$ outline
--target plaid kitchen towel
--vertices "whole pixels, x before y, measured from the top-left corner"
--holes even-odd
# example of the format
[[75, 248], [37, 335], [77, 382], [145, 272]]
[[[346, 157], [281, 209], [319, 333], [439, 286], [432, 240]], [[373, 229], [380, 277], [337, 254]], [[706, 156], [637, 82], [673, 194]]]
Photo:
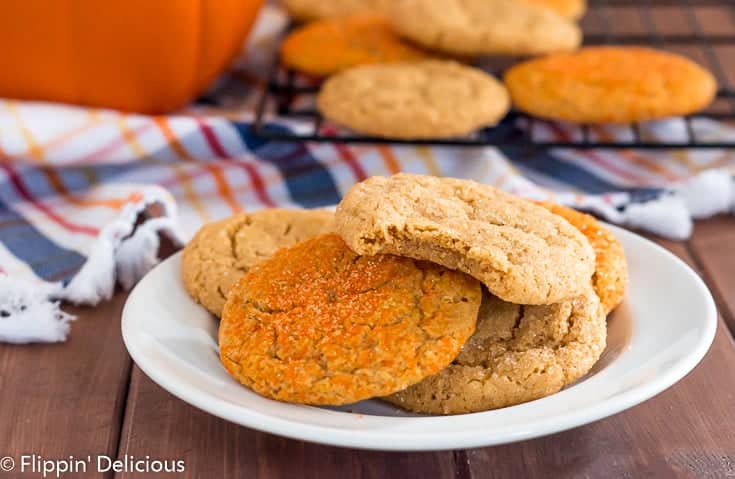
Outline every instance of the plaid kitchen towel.
[[[252, 85], [274, 32], [284, 25], [283, 16], [273, 9], [267, 9], [252, 39], [248, 62], [242, 62], [216, 86], [206, 105], [199, 104], [177, 115], [155, 117], [40, 103], [0, 100], [0, 340], [13, 343], [64, 341], [73, 318], [59, 309], [59, 300], [91, 305], [110, 297], [117, 283], [128, 289], [157, 262], [159, 234], [166, 234], [179, 243], [185, 242], [202, 223], [243, 211], [269, 207], [316, 207], [334, 205], [351, 185], [372, 175], [389, 175], [400, 171], [469, 178], [530, 198], [549, 199], [590, 211], [612, 222], [678, 239], [689, 237], [693, 219], [732, 210], [734, 200], [732, 176], [735, 171], [735, 151], [617, 152], [560, 150], [518, 159], [513, 152], [487, 148], [465, 149], [324, 144], [294, 144], [266, 141], [253, 134], [250, 111]], [[694, 125], [700, 134], [713, 138], [735, 138], [735, 129], [704, 119]], [[646, 135], [671, 137], [683, 127], [675, 120], [648, 124]], [[534, 134], [561, 139], [575, 134], [573, 126], [549, 125]], [[598, 128], [593, 134], [607, 138], [617, 138], [626, 133], [610, 128]], [[300, 124], [275, 121], [271, 128], [298, 129]]]

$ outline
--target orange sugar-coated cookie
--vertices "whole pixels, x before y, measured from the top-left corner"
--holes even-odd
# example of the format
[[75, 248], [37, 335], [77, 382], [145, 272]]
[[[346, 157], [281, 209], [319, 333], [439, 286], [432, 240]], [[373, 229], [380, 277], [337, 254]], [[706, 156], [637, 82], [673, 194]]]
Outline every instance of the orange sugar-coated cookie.
[[438, 372], [452, 362], [475, 329], [482, 293], [478, 282], [466, 275], [429, 263], [388, 255], [364, 257], [353, 253], [339, 236], [330, 233], [278, 251], [272, 258], [253, 267], [231, 291], [224, 309], [219, 331], [220, 356], [225, 367], [234, 378], [263, 396], [282, 401], [320, 405], [348, 404], [372, 397], [392, 394]]
[[564, 17], [575, 20], [583, 16], [586, 9], [586, 0], [521, 0], [524, 2], [548, 8], [554, 11]]
[[328, 18], [332, 18], [361, 13], [378, 13], [384, 10], [385, 6], [395, 0], [281, 0], [281, 2], [294, 20], [301, 22], [311, 21]]
[[593, 216], [579, 212], [573, 209], [551, 202], [542, 202], [541, 205], [565, 219], [573, 226], [583, 233], [590, 243], [596, 255], [596, 265], [592, 280], [594, 290], [598, 297], [606, 314], [610, 312], [621, 303], [625, 294], [628, 282], [627, 261], [622, 245], [612, 233], [598, 222]]
[[292, 32], [282, 44], [281, 55], [284, 64], [294, 69], [317, 76], [326, 76], [357, 65], [426, 59], [432, 55], [405, 41], [395, 33], [385, 17], [373, 14], [360, 14], [347, 17], [321, 20], [306, 25]]
[[694, 62], [682, 56], [667, 52], [638, 47], [601, 46], [584, 48], [576, 52], [554, 54], [522, 63], [510, 69], [504, 79], [516, 107], [534, 116], [580, 123], [624, 123], [657, 119], [689, 114], [704, 108], [713, 100], [716, 92], [716, 81], [711, 73]]

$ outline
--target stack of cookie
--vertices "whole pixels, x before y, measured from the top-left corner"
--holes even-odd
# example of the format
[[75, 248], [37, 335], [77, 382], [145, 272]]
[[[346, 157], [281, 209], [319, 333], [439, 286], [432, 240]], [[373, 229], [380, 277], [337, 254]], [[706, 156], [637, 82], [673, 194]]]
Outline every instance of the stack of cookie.
[[[294, 20], [315, 22], [291, 36], [300, 38], [292, 43], [312, 43], [317, 40], [316, 31], [324, 33], [328, 24], [336, 31], [340, 20], [361, 15], [382, 15], [385, 29], [395, 31], [391, 34], [392, 42], [408, 41], [429, 50], [453, 56], [504, 55], [525, 55], [572, 50], [579, 46], [582, 36], [581, 31], [574, 21], [582, 16], [586, 7], [585, 0], [354, 0], [282, 0]], [[321, 40], [333, 40], [337, 45], [322, 44], [322, 50], [341, 50], [347, 37], [367, 49], [371, 41], [362, 38], [352, 26], [344, 26], [338, 36], [321, 36]], [[388, 46], [388, 35], [383, 36]]]
[[[684, 56], [640, 47], [590, 47], [579, 49], [583, 33], [575, 22], [585, 12], [585, 0], [333, 0], [326, 2], [307, 0], [283, 0], [287, 8], [298, 21], [313, 21], [291, 33], [283, 43], [281, 53], [284, 65], [317, 77], [333, 76], [323, 83], [316, 103], [323, 116], [336, 124], [373, 136], [398, 139], [434, 139], [464, 136], [479, 128], [493, 126], [505, 117], [511, 106], [537, 117], [587, 124], [630, 123], [690, 114], [708, 106], [717, 94], [715, 76]], [[516, 65], [504, 74], [504, 85], [487, 72], [464, 64], [479, 56], [529, 56], [544, 55]]]
[[333, 213], [324, 211], [265, 210], [205, 226], [183, 252], [183, 278], [190, 295], [221, 318], [219, 334], [221, 361], [230, 374], [247, 387], [271, 399], [315, 405], [347, 404], [378, 397], [411, 411], [433, 414], [456, 414], [503, 407], [551, 395], [586, 374], [605, 348], [606, 316], [622, 300], [627, 280], [625, 257], [618, 241], [592, 218], [553, 204], [536, 204], [470, 181], [401, 174], [389, 178], [373, 177], [353, 187]]

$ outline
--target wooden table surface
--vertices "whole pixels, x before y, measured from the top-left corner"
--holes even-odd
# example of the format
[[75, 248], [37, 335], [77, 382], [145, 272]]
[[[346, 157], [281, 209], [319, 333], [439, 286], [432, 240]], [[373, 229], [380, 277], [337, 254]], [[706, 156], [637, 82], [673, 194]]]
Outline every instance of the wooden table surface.
[[[131, 361], [123, 345], [120, 332], [120, 313], [126, 296], [123, 292], [98, 307], [72, 310], [79, 316], [69, 342], [60, 345], [0, 346], [0, 455], [18, 458], [23, 454], [36, 454], [46, 458], [85, 457], [89, 455], [127, 456], [185, 460], [186, 471], [178, 477], [205, 478], [383, 477], [434, 478], [527, 477], [614, 478], [735, 477], [735, 343], [731, 332], [735, 327], [735, 217], [722, 217], [698, 223], [693, 238], [684, 244], [657, 240], [700, 271], [716, 296], [722, 319], [713, 346], [701, 364], [681, 382], [653, 399], [610, 418], [556, 435], [506, 446], [445, 452], [407, 453], [358, 451], [310, 444], [269, 435], [226, 422], [187, 405], [152, 382]], [[119, 473], [115, 477], [157, 477], [150, 474]], [[0, 477], [41, 477], [37, 474], [6, 474], [0, 471]], [[113, 477], [113, 473], [102, 474], [90, 473], [73, 477]], [[663, 284], [650, 294], [667, 294]]]
[[[103, 455], [114, 457], [130, 456], [185, 460], [185, 472], [175, 477], [197, 478], [327, 478], [386, 477], [425, 478], [542, 477], [555, 478], [716, 478], [735, 477], [735, 256], [735, 218], [729, 216], [697, 223], [693, 238], [684, 244], [655, 240], [699, 270], [715, 295], [721, 316], [715, 342], [702, 363], [678, 384], [651, 400], [608, 419], [559, 434], [506, 446], [445, 452], [411, 453], [367, 452], [315, 445], [273, 436], [228, 423], [189, 406], [153, 383], [132, 363], [121, 341], [120, 316], [126, 293], [118, 293], [113, 300], [94, 308], [70, 308], [79, 318], [73, 326], [71, 339], [62, 345], [0, 346], [0, 457], [33, 454], [49, 459]], [[143, 473], [90, 473], [65, 477], [174, 477]], [[702, 21], [707, 26], [731, 20], [715, 13]], [[735, 77], [735, 55], [723, 55], [729, 62], [725, 76]], [[651, 294], [667, 295], [666, 284], [652, 286]], [[0, 473], [0, 477], [42, 477], [36, 474]], [[635, 31], [636, 22], [627, 19], [617, 25]], [[605, 19], [599, 15], [587, 17], [588, 24]], [[675, 19], [662, 22], [677, 29]]]

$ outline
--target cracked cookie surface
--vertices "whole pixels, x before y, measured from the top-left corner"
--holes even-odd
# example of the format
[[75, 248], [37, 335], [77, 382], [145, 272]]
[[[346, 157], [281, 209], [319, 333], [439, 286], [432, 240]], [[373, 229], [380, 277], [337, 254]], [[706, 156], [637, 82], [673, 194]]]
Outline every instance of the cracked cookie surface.
[[606, 320], [596, 296], [591, 291], [572, 301], [542, 306], [522, 306], [504, 302], [486, 293], [481, 307], [476, 331], [453, 363], [436, 375], [384, 399], [391, 403], [415, 412], [435, 414], [461, 414], [505, 407], [541, 398], [555, 393], [584, 376], [598, 360], [606, 345]]
[[279, 251], [272, 258], [253, 267], [232, 290], [224, 309], [219, 331], [220, 356], [224, 366], [233, 377], [263, 396], [282, 401], [320, 405], [348, 404], [372, 397], [391, 394], [438, 372], [452, 361], [474, 331], [481, 299], [480, 283], [468, 276], [433, 264], [389, 255], [362, 257], [351, 251], [340, 237], [330, 233]]
[[425, 47], [457, 55], [528, 55], [573, 50], [579, 46], [582, 36], [580, 28], [574, 23], [550, 9], [518, 1], [498, 0], [394, 0], [387, 11], [395, 29], [407, 38]]
[[562, 217], [581, 232], [587, 238], [595, 253], [595, 272], [592, 277], [592, 284], [595, 292], [599, 298], [606, 314], [616, 308], [623, 300], [627, 287], [628, 279], [627, 262], [623, 246], [613, 234], [592, 216], [552, 202], [539, 203], [553, 213]]
[[252, 213], [245, 213], [223, 220], [204, 225], [183, 250], [181, 275], [187, 292], [199, 303], [216, 316], [220, 316], [228, 291], [250, 267], [268, 258], [279, 249], [330, 231], [333, 223], [333, 213], [325, 210], [267, 209]]
[[550, 304], [576, 297], [589, 287], [594, 268], [594, 252], [585, 237], [565, 220], [538, 205], [488, 186], [465, 180], [406, 174], [398, 174], [391, 177], [373, 177], [351, 188], [336, 209], [335, 228], [353, 250], [360, 254], [395, 254], [434, 262], [466, 273], [480, 280], [494, 294], [504, 300], [518, 304]]
[[327, 119], [362, 133], [380, 137], [409, 139], [457, 137], [467, 134], [483, 126], [495, 125], [506, 113], [509, 107], [509, 97], [503, 85], [492, 76], [480, 70], [451, 61], [427, 60], [423, 61], [359, 66], [342, 72], [328, 79], [323, 85], [317, 98], [318, 108]]

